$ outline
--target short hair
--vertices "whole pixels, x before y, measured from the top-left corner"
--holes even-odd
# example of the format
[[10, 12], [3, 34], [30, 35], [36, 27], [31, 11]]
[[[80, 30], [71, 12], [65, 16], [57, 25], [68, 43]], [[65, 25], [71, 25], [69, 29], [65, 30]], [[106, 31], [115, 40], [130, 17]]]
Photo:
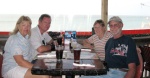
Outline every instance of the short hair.
[[39, 19], [39, 21], [42, 21], [44, 17], [47, 17], [51, 19], [51, 16], [47, 14], [42, 14]]
[[95, 26], [98, 22], [98, 24], [102, 25], [103, 28], [105, 25], [104, 21], [100, 19], [98, 20], [96, 20], [93, 26]]
[[108, 25], [111, 21], [120, 22], [118, 23], [123, 23], [121, 18], [118, 16], [114, 16], [110, 18], [108, 22]]
[[[27, 16], [21, 16], [16, 23], [16, 25], [13, 31], [13, 32], [10, 33], [10, 35], [18, 34], [17, 33], [19, 30], [19, 25], [20, 27], [19, 23], [20, 24], [24, 21], [28, 21], [30, 24], [31, 26], [32, 22], [31, 19]], [[31, 35], [31, 31], [27, 34], [30, 36]]]

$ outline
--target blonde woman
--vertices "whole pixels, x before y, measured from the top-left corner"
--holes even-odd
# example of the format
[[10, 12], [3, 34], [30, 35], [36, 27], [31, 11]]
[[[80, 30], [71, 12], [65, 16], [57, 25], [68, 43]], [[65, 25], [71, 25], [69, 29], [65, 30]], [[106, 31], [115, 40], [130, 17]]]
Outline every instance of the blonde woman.
[[33, 51], [29, 42], [30, 33], [32, 21], [31, 20], [28, 16], [21, 16], [18, 20], [16, 24], [16, 26], [14, 30], [11, 34], [6, 43], [4, 49], [5, 52], [3, 56], [4, 57], [2, 67], [2, 76], [5, 78], [49, 78], [49, 76], [32, 75], [31, 73], [31, 69], [33, 65], [31, 62], [32, 60], [31, 52]]

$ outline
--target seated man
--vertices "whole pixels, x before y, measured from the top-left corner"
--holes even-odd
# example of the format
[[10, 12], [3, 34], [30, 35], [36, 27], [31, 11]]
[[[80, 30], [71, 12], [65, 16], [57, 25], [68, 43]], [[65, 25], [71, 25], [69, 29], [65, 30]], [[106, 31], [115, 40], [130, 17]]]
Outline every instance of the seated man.
[[53, 41], [53, 40], [49, 35], [47, 32], [47, 31], [50, 27], [51, 21], [51, 16], [47, 14], [42, 14], [39, 19], [38, 24], [38, 26], [37, 26], [31, 30], [31, 34], [30, 41], [33, 47], [36, 51], [36, 52], [31, 55], [34, 57], [38, 54], [44, 52], [49, 51], [55, 47], [50, 45]]
[[110, 31], [113, 35], [113, 37], [108, 40], [105, 47], [105, 60], [109, 69], [109, 70], [106, 75], [96, 76], [83, 76], [80, 78], [88, 78], [86, 77], [93, 78], [91, 77], [96, 78], [134, 78], [136, 71], [136, 66], [139, 65], [139, 61], [138, 57], [135, 43], [132, 38], [126, 36], [122, 34], [122, 30], [123, 24], [122, 20], [117, 16], [114, 16], [110, 18], [108, 23], [110, 28]]

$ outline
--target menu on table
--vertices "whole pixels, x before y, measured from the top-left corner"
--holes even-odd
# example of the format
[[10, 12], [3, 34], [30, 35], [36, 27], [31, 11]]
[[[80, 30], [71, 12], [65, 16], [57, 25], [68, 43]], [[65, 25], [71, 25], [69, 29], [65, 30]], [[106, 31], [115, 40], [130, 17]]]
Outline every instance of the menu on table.
[[68, 44], [69, 44], [71, 38], [74, 40], [76, 40], [76, 31], [65, 31], [65, 43]]

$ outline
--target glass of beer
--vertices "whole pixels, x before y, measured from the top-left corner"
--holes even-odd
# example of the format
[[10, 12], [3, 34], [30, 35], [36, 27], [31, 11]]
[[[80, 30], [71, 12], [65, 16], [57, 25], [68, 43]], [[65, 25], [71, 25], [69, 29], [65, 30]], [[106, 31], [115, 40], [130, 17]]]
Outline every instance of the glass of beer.
[[82, 45], [78, 44], [74, 47], [73, 48], [74, 58], [74, 62], [78, 62], [76, 63], [80, 62], [80, 58], [81, 50], [81, 46]]
[[63, 54], [64, 46], [60, 45], [56, 46], [55, 45], [56, 53], [56, 57], [58, 62], [61, 62], [63, 57]]

